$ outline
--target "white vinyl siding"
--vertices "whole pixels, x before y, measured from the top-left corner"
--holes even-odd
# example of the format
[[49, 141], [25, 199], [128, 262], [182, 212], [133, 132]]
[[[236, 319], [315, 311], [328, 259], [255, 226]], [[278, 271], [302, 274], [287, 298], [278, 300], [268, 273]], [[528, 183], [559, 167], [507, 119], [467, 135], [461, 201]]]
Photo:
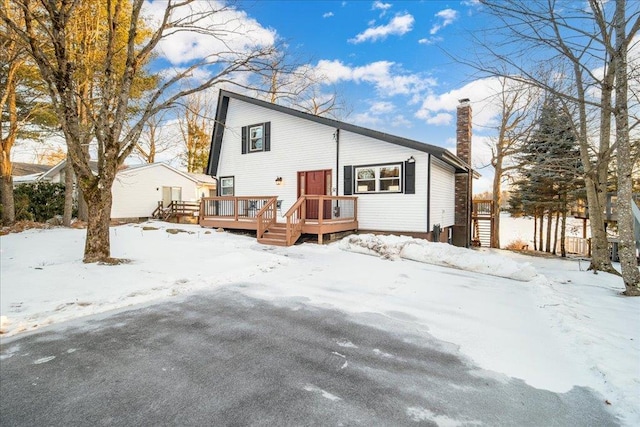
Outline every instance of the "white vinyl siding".
[[177, 197], [178, 191], [183, 201], [195, 201], [199, 199], [199, 191], [203, 190], [197, 186], [197, 182], [161, 163], [120, 171], [117, 175], [112, 187], [113, 200], [111, 214], [111, 218], [115, 219], [122, 218], [149, 218], [157, 206], [159, 201], [163, 201], [163, 188], [167, 187], [171, 189], [172, 198]]
[[[428, 232], [427, 216], [427, 187], [428, 153], [342, 130], [339, 135], [339, 165], [336, 165], [336, 128], [294, 116], [230, 98], [217, 173], [219, 177], [234, 176], [235, 196], [274, 196], [282, 201], [282, 214], [286, 212], [297, 199], [297, 173], [303, 171], [332, 170], [331, 195], [344, 195], [344, 166], [360, 167], [365, 166], [399, 165], [401, 173], [399, 186], [400, 192], [378, 192], [370, 194], [354, 194], [358, 199], [358, 220], [360, 229], [396, 232]], [[247, 155], [242, 155], [242, 127], [252, 123], [261, 123], [270, 122], [270, 151], [258, 152]], [[415, 160], [415, 194], [404, 194], [404, 163], [412, 156]], [[432, 188], [441, 185], [447, 187], [452, 176], [436, 173], [432, 178]], [[452, 204], [450, 210], [445, 213], [453, 219], [454, 212]], [[435, 183], [439, 178], [445, 178], [445, 183]], [[279, 186], [275, 180], [282, 176], [282, 182]], [[453, 186], [448, 197], [453, 201]], [[447, 220], [443, 227], [454, 223]]]
[[435, 224], [440, 224], [441, 228], [452, 226], [455, 222], [455, 178], [454, 169], [437, 159], [432, 158], [431, 179], [430, 225], [431, 230]]
[[[394, 193], [353, 194], [358, 197], [358, 220], [360, 229], [399, 232], [427, 232], [427, 154], [419, 151], [341, 130], [340, 137], [340, 179], [338, 185], [340, 195], [344, 194], [343, 187], [343, 165], [349, 165], [353, 166], [366, 165], [401, 164], [413, 156], [415, 160], [416, 175], [415, 179], [416, 187], [415, 194]], [[404, 174], [404, 164], [402, 170]]]
[[[326, 169], [335, 170], [335, 141], [333, 137], [335, 129], [313, 122], [250, 104], [230, 98], [217, 176], [235, 176], [235, 196], [277, 196], [282, 202], [283, 215], [297, 199], [297, 172]], [[257, 152], [246, 155], [242, 155], [242, 127], [248, 124], [270, 122], [270, 151]], [[275, 180], [282, 176], [282, 182], [279, 186]], [[332, 190], [336, 186], [334, 174], [332, 181]]]

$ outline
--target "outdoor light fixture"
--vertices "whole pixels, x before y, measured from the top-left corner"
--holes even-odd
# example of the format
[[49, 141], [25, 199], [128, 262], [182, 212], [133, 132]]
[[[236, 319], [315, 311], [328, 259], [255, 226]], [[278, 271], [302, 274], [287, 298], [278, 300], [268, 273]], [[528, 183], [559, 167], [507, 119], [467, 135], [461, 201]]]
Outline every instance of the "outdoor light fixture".
[[407, 161], [407, 163], [415, 163], [415, 159], [412, 155]]
[[277, 177], [275, 180], [276, 185], [281, 185], [283, 182], [283, 178], [281, 177]]

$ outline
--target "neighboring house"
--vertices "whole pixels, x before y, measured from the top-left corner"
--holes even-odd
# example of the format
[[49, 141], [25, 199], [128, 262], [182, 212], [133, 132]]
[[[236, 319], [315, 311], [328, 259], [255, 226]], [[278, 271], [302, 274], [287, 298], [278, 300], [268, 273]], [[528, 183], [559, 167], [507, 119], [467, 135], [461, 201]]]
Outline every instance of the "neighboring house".
[[29, 183], [37, 181], [44, 173], [51, 169], [50, 165], [35, 164], [18, 162], [12, 162], [12, 172], [13, 186], [24, 183]]
[[[353, 227], [361, 231], [410, 234], [431, 239], [435, 230], [441, 241], [450, 241], [461, 246], [469, 246], [472, 171], [469, 162], [471, 155], [471, 109], [468, 100], [462, 100], [458, 108], [457, 141], [458, 157], [443, 148], [310, 114], [227, 91], [221, 90], [219, 96], [207, 173], [219, 179], [219, 196], [236, 196], [236, 222], [241, 214], [243, 196], [270, 196], [278, 198], [283, 213], [305, 196], [324, 195], [320, 203], [339, 203], [339, 196], [353, 197], [356, 213]], [[223, 216], [214, 212], [204, 212], [203, 226], [223, 226]], [[324, 219], [338, 221], [336, 211], [329, 209]], [[258, 226], [244, 223], [254, 229], [260, 230]], [[228, 223], [227, 228], [242, 227]], [[313, 221], [322, 213], [319, 209]]]
[[112, 187], [113, 201], [111, 215], [111, 219], [134, 219], [150, 217], [161, 202], [163, 207], [167, 207], [173, 202], [198, 202], [201, 197], [215, 195], [216, 182], [212, 177], [202, 174], [193, 174], [180, 171], [164, 163], [149, 164], [130, 166], [118, 172]]
[[[216, 195], [216, 180], [210, 176], [203, 174], [193, 174], [180, 171], [164, 163], [154, 163], [131, 166], [124, 166], [117, 174], [112, 187], [113, 202], [112, 203], [111, 218], [120, 220], [127, 219], [136, 220], [142, 218], [149, 218], [160, 204], [167, 208], [172, 201], [198, 202], [201, 197]], [[44, 181], [64, 184], [66, 159], [54, 166], [46, 166], [46, 170], [24, 176], [26, 179], [16, 181], [14, 176], [14, 183]], [[97, 162], [91, 160], [90, 167], [97, 174]]]

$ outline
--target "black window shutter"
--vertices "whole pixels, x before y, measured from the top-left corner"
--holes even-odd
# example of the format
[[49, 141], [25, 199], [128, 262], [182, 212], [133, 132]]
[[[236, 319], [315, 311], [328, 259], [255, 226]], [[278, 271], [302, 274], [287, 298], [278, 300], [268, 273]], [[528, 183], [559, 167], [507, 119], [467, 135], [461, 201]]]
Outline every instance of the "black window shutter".
[[404, 162], [405, 176], [405, 194], [415, 194], [415, 162]]
[[270, 122], [266, 122], [265, 124], [264, 122], [264, 151], [270, 151]]
[[350, 166], [344, 166], [343, 183], [343, 187], [344, 185], [343, 191], [344, 195], [352, 195], [353, 193], [353, 167], [349, 165]]
[[248, 150], [248, 127], [244, 126], [246, 127], [242, 127], [242, 154], [246, 154]]

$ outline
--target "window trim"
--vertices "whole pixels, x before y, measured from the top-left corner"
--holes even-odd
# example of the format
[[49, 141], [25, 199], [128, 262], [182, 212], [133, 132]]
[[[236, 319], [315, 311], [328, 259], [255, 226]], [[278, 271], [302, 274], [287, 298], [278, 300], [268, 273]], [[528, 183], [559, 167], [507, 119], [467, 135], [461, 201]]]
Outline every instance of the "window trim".
[[[363, 165], [353, 165], [353, 194], [396, 194], [404, 192], [403, 162], [391, 162], [389, 163], [383, 163]], [[366, 181], [358, 179], [358, 170], [369, 168], [374, 169], [374, 183], [375, 189], [372, 191], [362, 191], [358, 190], [358, 181]], [[398, 190], [380, 190], [380, 185], [382, 180], [389, 180], [392, 179], [399, 179]], [[390, 178], [381, 178], [380, 173], [381, 169], [387, 167], [398, 167], [398, 176]], [[369, 181], [370, 179], [365, 180]]]
[[[235, 176], [225, 176], [223, 177], [219, 177], [220, 188], [219, 195], [223, 197], [235, 196]], [[231, 194], [223, 194], [223, 190], [224, 186], [222, 184], [223, 181], [229, 179], [230, 179], [232, 183], [231, 187]], [[225, 187], [228, 188], [230, 187]]]
[[[241, 154], [250, 154], [254, 153], [267, 152], [271, 151], [271, 124], [270, 120], [265, 122], [252, 124], [247, 126], [242, 126], [241, 131]], [[261, 128], [262, 134], [261, 138], [262, 142], [260, 149], [252, 149], [251, 129], [255, 130], [257, 128]]]
[[[256, 152], [260, 152], [265, 151], [265, 124], [263, 123], [256, 124], [247, 126], [247, 145], [248, 143], [247, 151], [251, 153]], [[261, 147], [258, 149], [252, 149], [252, 141], [253, 139], [251, 134], [253, 129], [260, 129], [261, 134], [261, 138], [255, 138], [261, 140]]]

